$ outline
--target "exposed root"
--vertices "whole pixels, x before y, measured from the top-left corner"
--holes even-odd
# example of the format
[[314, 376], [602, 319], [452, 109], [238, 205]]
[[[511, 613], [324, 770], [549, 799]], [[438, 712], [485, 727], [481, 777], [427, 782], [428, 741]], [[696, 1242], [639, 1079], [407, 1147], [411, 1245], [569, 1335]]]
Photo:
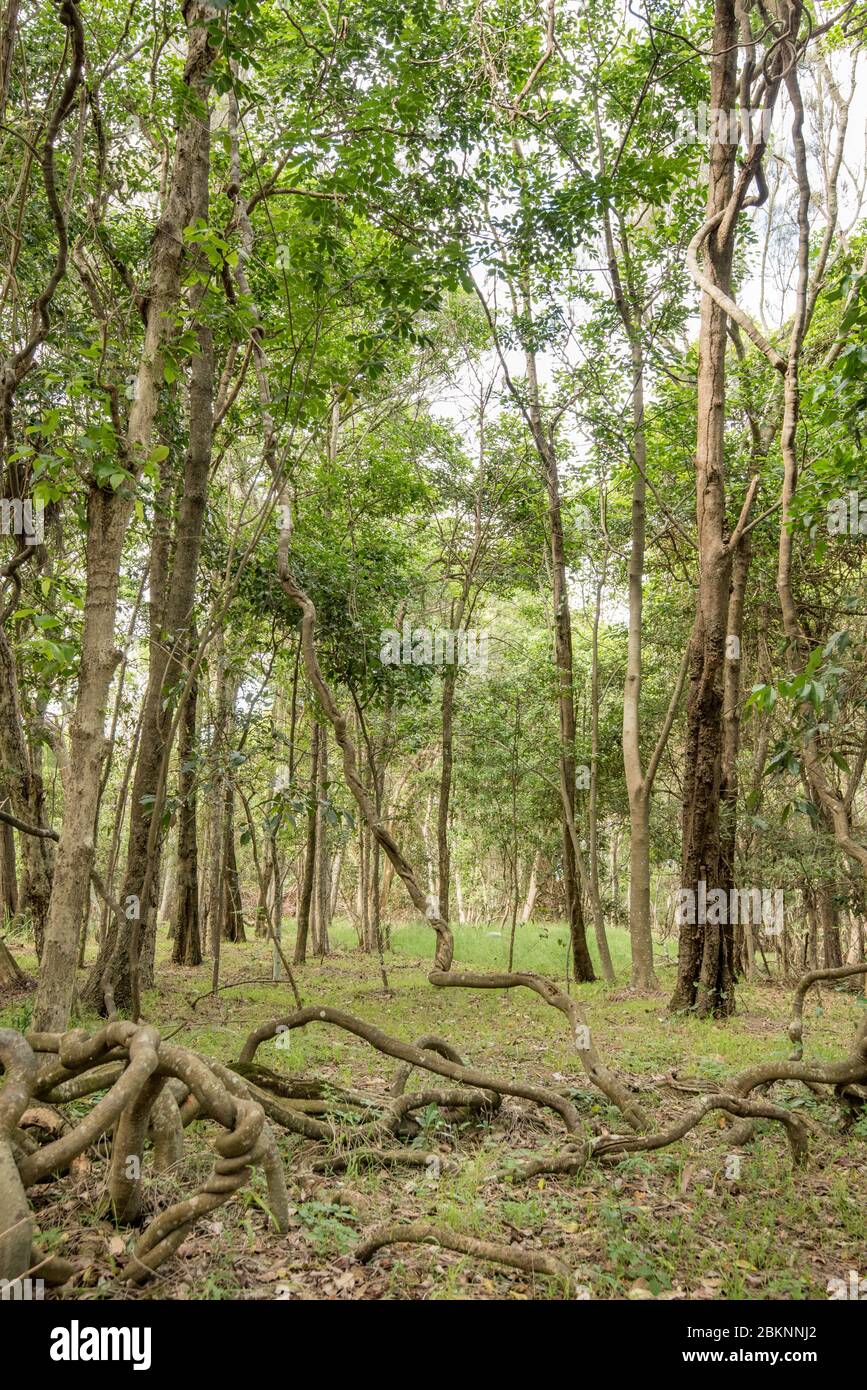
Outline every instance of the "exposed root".
[[592, 1156], [599, 1156], [614, 1152], [626, 1152], [647, 1151], [668, 1146], [682, 1138], [699, 1123], [712, 1110], [723, 1110], [740, 1118], [766, 1118], [778, 1121], [786, 1130], [794, 1163], [797, 1167], [806, 1161], [808, 1150], [808, 1131], [803, 1121], [792, 1113], [767, 1101], [751, 1101], [727, 1094], [708, 1095], [695, 1107], [668, 1129], [655, 1135], [643, 1136], [608, 1135], [599, 1137], [591, 1142]]
[[455, 1252], [511, 1267], [531, 1275], [544, 1274], [559, 1281], [569, 1297], [574, 1289], [574, 1275], [563, 1262], [548, 1254], [490, 1242], [426, 1223], [411, 1223], [404, 1225], [388, 1225], [377, 1228], [356, 1247], [355, 1258], [362, 1263], [369, 1261], [375, 1253], [387, 1245], [432, 1243]]
[[397, 1058], [413, 1068], [420, 1068], [481, 1090], [520, 1097], [558, 1112], [568, 1133], [576, 1133], [580, 1128], [580, 1120], [577, 1112], [569, 1100], [552, 1089], [492, 1077], [450, 1059], [430, 1049], [424, 1049], [395, 1039], [373, 1025], [329, 1006], [308, 1006], [303, 1009], [261, 1025], [248, 1036], [241, 1053], [240, 1063], [251, 1063], [259, 1045], [277, 1034], [318, 1022], [325, 1022], [339, 1027], [359, 1037], [384, 1054]]
[[[91, 1037], [79, 1029], [63, 1034], [31, 1034], [26, 1037], [10, 1030], [0, 1031], [0, 1056], [6, 1076], [0, 1099], [0, 1278], [15, 1280], [48, 1263], [55, 1272], [70, 1278], [72, 1265], [41, 1256], [32, 1243], [33, 1224], [24, 1189], [68, 1169], [90, 1146], [112, 1133], [109, 1190], [116, 1221], [126, 1224], [139, 1221], [143, 1211], [142, 1174], [146, 1136], [152, 1134], [154, 1165], [160, 1172], [176, 1167], [182, 1158], [183, 1123], [197, 1115], [214, 1121], [226, 1131], [215, 1139], [217, 1158], [212, 1173], [198, 1193], [163, 1210], [141, 1235], [125, 1272], [129, 1282], [143, 1282], [175, 1251], [197, 1219], [220, 1206], [248, 1180], [252, 1165], [261, 1164], [268, 1179], [271, 1214], [280, 1231], [288, 1228], [288, 1210], [283, 1168], [262, 1107], [250, 1097], [245, 1081], [234, 1073], [187, 1050], [162, 1043], [157, 1030], [147, 1025], [114, 1021]], [[33, 1149], [12, 1140], [34, 1097], [60, 1104], [107, 1087], [107, 1091], [88, 1113], [72, 1125], [61, 1115], [53, 1126], [44, 1122], [53, 1114], [43, 1106], [29, 1112], [40, 1124], [26, 1133], [60, 1134]], [[121, 1067], [104, 1065], [106, 1056], [126, 1058]]]
[[[666, 1084], [699, 1097], [674, 1123], [657, 1133], [586, 1135], [568, 1091], [487, 1075], [467, 1063], [449, 1042], [431, 1035], [409, 1044], [331, 1006], [310, 1006], [258, 1026], [247, 1039], [233, 1068], [165, 1042], [151, 1026], [113, 1020], [91, 1037], [80, 1029], [61, 1034], [0, 1032], [0, 1058], [5, 1076], [0, 1096], [0, 1278], [17, 1279], [36, 1271], [49, 1282], [72, 1278], [73, 1265], [36, 1249], [26, 1189], [86, 1162], [86, 1151], [110, 1136], [108, 1187], [116, 1222], [128, 1225], [145, 1219], [141, 1169], [148, 1140], [155, 1172], [176, 1172], [183, 1162], [183, 1130], [196, 1118], [217, 1124], [214, 1168], [198, 1191], [161, 1211], [142, 1232], [123, 1274], [129, 1284], [143, 1283], [175, 1252], [198, 1220], [227, 1202], [248, 1180], [254, 1165], [266, 1173], [270, 1218], [279, 1232], [288, 1230], [289, 1213], [285, 1174], [272, 1123], [328, 1149], [311, 1160], [313, 1173], [335, 1173], [356, 1167], [415, 1167], [437, 1179], [450, 1160], [439, 1153], [394, 1142], [419, 1135], [415, 1112], [432, 1105], [454, 1118], [492, 1115], [508, 1095], [556, 1113], [566, 1130], [560, 1150], [523, 1164], [515, 1176], [524, 1180], [546, 1173], [575, 1176], [588, 1162], [667, 1147], [685, 1137], [714, 1110], [736, 1118], [728, 1142], [743, 1142], [759, 1119], [771, 1120], [784, 1128], [795, 1167], [806, 1163], [811, 1120], [771, 1101], [768, 1091], [779, 1080], [799, 1081], [821, 1095], [831, 1089], [853, 1115], [867, 1100], [867, 1015], [859, 1025], [849, 1057], [833, 1062], [808, 1062], [803, 1059], [803, 1003], [812, 984], [864, 972], [863, 964], [807, 974], [797, 986], [789, 1032], [795, 1050], [789, 1059], [752, 1066], [723, 1084], [671, 1078]], [[338, 1027], [399, 1062], [389, 1094], [370, 1094], [314, 1079], [281, 1075], [254, 1061], [261, 1042], [316, 1022]], [[459, 1253], [554, 1277], [571, 1289], [571, 1273], [554, 1257], [485, 1241], [423, 1223], [380, 1227], [358, 1247], [358, 1258], [365, 1261], [386, 1244], [434, 1242]], [[437, 985], [471, 988], [529, 987], [567, 1016], [573, 1028], [581, 1027], [576, 1003], [541, 976], [433, 973]], [[590, 1078], [636, 1126], [645, 1119], [621, 1082], [607, 1073], [582, 1037], [583, 1062]], [[406, 1090], [414, 1069], [443, 1079], [445, 1083]], [[86, 1114], [71, 1117], [62, 1107], [91, 1095], [98, 1097]]]
[[629, 1125], [639, 1132], [647, 1128], [647, 1120], [640, 1106], [624, 1084], [601, 1062], [591, 1038], [585, 1015], [577, 1001], [545, 977], [530, 973], [481, 974], [473, 972], [448, 972], [434, 971], [427, 977], [431, 983], [442, 988], [505, 989], [520, 987], [529, 988], [566, 1016], [580, 1061], [589, 1079], [621, 1112]]
[[348, 1153], [330, 1155], [313, 1161], [312, 1168], [315, 1173], [345, 1172], [350, 1166], [364, 1168], [402, 1166], [423, 1168], [435, 1175], [450, 1166], [437, 1152], [411, 1148], [389, 1149], [360, 1148]]
[[571, 1145], [565, 1152], [545, 1156], [529, 1161], [518, 1169], [514, 1175], [516, 1181], [527, 1181], [542, 1175], [574, 1176], [582, 1171], [592, 1156], [592, 1143], [588, 1142], [580, 1148]]
[[[755, 1089], [767, 1094], [777, 1079], [799, 1080], [814, 1094], [821, 1096], [825, 1085], [833, 1085], [836, 1095], [845, 1108], [848, 1124], [858, 1110], [858, 1082], [867, 1079], [867, 1019], [857, 1033], [850, 1058], [838, 1066], [839, 1070], [832, 1075], [822, 1066], [804, 1067], [795, 1074], [787, 1069], [782, 1073], [772, 1064], [745, 1072], [735, 1085], [736, 1093], [746, 1095]], [[863, 963], [808, 972], [799, 981], [793, 998], [792, 1013], [787, 1032], [793, 1048], [789, 1058], [789, 1063], [803, 1063], [803, 1012], [807, 994], [814, 985], [824, 980], [841, 979], [864, 973], [867, 965]], [[742, 1146], [754, 1138], [755, 1122], [747, 1119], [733, 1129], [731, 1140], [734, 1147]]]
[[[705, 1092], [704, 1098], [668, 1129], [657, 1134], [641, 1136], [607, 1135], [591, 1140], [586, 1149], [532, 1161], [522, 1167], [516, 1176], [525, 1180], [545, 1173], [578, 1174], [590, 1157], [602, 1157], [613, 1153], [645, 1151], [668, 1146], [686, 1136], [711, 1110], [724, 1110], [740, 1120], [730, 1131], [729, 1142], [736, 1148], [753, 1138], [757, 1119], [773, 1119], [786, 1130], [794, 1167], [807, 1162], [810, 1121], [769, 1101], [765, 1096], [777, 1080], [797, 1080], [821, 1095], [824, 1086], [833, 1086], [836, 1094], [852, 1115], [867, 1097], [867, 1016], [858, 1027], [849, 1058], [837, 1063], [804, 1063], [803, 1058], [803, 1012], [805, 998], [811, 987], [820, 981], [846, 978], [866, 971], [866, 963], [810, 972], [802, 977], [796, 989], [788, 1035], [795, 1048], [788, 1061], [764, 1063], [745, 1070], [725, 1087], [715, 1082], [669, 1078], [665, 1085], [686, 1093]], [[757, 1090], [763, 1094], [761, 1098], [752, 1097]]]
[[30, 1101], [36, 1074], [36, 1062], [32, 1051], [19, 1033], [0, 1029], [0, 1059], [6, 1072], [6, 1081], [0, 1096], [0, 1280], [16, 1280], [31, 1264], [32, 1221], [12, 1142], [12, 1136]]
[[794, 993], [792, 1017], [788, 1026], [788, 1035], [793, 1044], [793, 1050], [790, 1060], [801, 1060], [803, 1056], [803, 1013], [806, 997], [810, 989], [819, 982], [827, 980], [838, 980], [867, 972], [867, 963], [863, 962], [857, 964], [808, 972], [800, 980]]

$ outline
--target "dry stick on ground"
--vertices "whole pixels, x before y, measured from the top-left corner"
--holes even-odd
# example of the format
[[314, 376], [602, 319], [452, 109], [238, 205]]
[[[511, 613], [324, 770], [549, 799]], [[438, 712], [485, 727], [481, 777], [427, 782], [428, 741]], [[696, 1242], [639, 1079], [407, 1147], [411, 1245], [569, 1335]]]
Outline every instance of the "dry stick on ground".
[[567, 1017], [580, 1060], [589, 1078], [618, 1107], [629, 1125], [638, 1131], [646, 1128], [646, 1118], [628, 1088], [602, 1064], [591, 1042], [585, 1016], [579, 1004], [545, 977], [528, 974], [501, 974], [487, 975], [465, 972], [452, 972], [453, 938], [448, 924], [422, 890], [413, 868], [389, 831], [380, 819], [359, 775], [357, 756], [346, 721], [321, 670], [315, 646], [316, 607], [290, 571], [289, 550], [291, 535], [291, 510], [284, 497], [283, 518], [277, 557], [278, 578], [286, 595], [301, 610], [301, 648], [307, 676], [332, 727], [342, 754], [345, 779], [371, 832], [404, 883], [415, 909], [425, 918], [437, 936], [434, 968], [427, 978], [436, 987], [493, 988], [528, 987]]

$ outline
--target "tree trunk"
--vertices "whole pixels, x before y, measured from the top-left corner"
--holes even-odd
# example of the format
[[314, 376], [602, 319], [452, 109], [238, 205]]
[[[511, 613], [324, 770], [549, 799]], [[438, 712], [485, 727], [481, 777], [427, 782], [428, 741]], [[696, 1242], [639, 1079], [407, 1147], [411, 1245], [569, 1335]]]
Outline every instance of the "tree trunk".
[[177, 886], [177, 843], [168, 857], [164, 874], [157, 916], [157, 927], [167, 925], [170, 938], [174, 933], [174, 903]]
[[197, 769], [196, 765], [198, 685], [194, 682], [184, 711], [179, 734], [178, 759], [178, 795], [179, 799], [176, 886], [174, 901], [174, 926], [172, 960], [176, 964], [192, 967], [202, 964], [202, 955], [199, 916], [199, 886], [197, 832]]
[[[631, 516], [631, 543], [628, 565], [628, 616], [627, 661], [623, 700], [622, 746], [630, 819], [629, 872], [629, 922], [631, 949], [631, 985], [634, 990], [653, 991], [659, 987], [654, 968], [650, 904], [649, 809], [652, 777], [645, 778], [641, 757], [641, 697], [643, 623], [643, 581], [646, 534], [646, 481], [647, 455], [644, 410], [644, 356], [641, 337], [641, 308], [627, 301], [617, 258], [610, 216], [606, 212], [604, 226], [608, 264], [614, 296], [630, 346], [632, 370], [632, 444], [634, 463]], [[605, 172], [601, 125], [597, 108], [596, 119], [600, 172]]]
[[817, 895], [818, 914], [822, 937], [823, 968], [833, 968], [841, 966], [843, 962], [840, 933], [838, 908], [835, 899], [834, 883], [824, 879], [820, 884]]
[[[724, 441], [726, 370], [726, 312], [706, 290], [702, 293], [697, 398], [696, 486], [699, 569], [697, 613], [689, 650], [689, 685], [683, 783], [682, 887], [691, 897], [691, 911], [681, 899], [678, 974], [671, 1009], [694, 1009], [699, 1016], [727, 1016], [734, 1010], [733, 935], [727, 912], [723, 921], [699, 921], [707, 894], [722, 889], [728, 903], [729, 879], [721, 845], [719, 809], [721, 778], [723, 689], [732, 549], [725, 539]], [[707, 222], [719, 219], [704, 240], [705, 273], [724, 294], [730, 293], [735, 218], [721, 243], [717, 231], [732, 194], [736, 149], [715, 139], [711, 146], [708, 185]], [[711, 67], [711, 107], [727, 112], [736, 106], [738, 31], [734, 0], [716, 0]]]
[[[727, 641], [723, 688], [723, 742], [720, 787], [721, 841], [721, 858], [728, 884], [734, 884], [737, 834], [738, 760], [740, 745], [742, 644], [744, 603], [751, 556], [750, 537], [745, 537], [738, 549], [733, 560], [727, 623]], [[750, 929], [749, 921], [734, 936], [733, 975], [741, 974], [740, 954], [744, 936]]]
[[523, 926], [530, 921], [534, 910], [538, 889], [538, 875], [542, 860], [541, 850], [536, 850], [532, 862], [526, 896], [520, 919]]
[[644, 366], [642, 348], [633, 333], [631, 338], [633, 371], [633, 448], [635, 459], [632, 504], [632, 539], [628, 567], [628, 593], [629, 609], [626, 678], [624, 692], [622, 741], [630, 820], [629, 869], [629, 923], [631, 947], [631, 986], [640, 991], [654, 991], [659, 987], [654, 967], [650, 907], [650, 851], [649, 812], [651, 787], [644, 776], [640, 747], [640, 706], [642, 663], [643, 580], [646, 527], [646, 439], [644, 425]]
[[273, 837], [266, 835], [263, 848], [263, 861], [262, 876], [255, 918], [255, 934], [257, 938], [267, 938], [269, 934], [269, 908], [272, 898], [274, 887], [274, 876]]
[[570, 814], [574, 823], [576, 780], [576, 730], [573, 697], [573, 660], [571, 622], [562, 520], [559, 474], [555, 446], [542, 421], [535, 355], [528, 351], [526, 358], [530, 400], [529, 412], [537, 451], [544, 468], [546, 490], [551, 564], [555, 660], [558, 679], [558, 708], [560, 735], [559, 777], [563, 814], [562, 845], [565, 909], [570, 933], [574, 977], [580, 983], [596, 979], [587, 945], [578, 868], [569, 825]]
[[598, 640], [602, 598], [608, 559], [607, 551], [605, 561], [597, 582], [591, 641], [591, 758], [588, 815], [589, 889], [596, 938], [603, 978], [609, 984], [616, 982], [606, 933], [599, 878], [597, 806], [598, 792], [599, 732], [599, 644]]
[[441, 704], [441, 768], [437, 824], [439, 895], [439, 916], [445, 921], [449, 921], [451, 864], [448, 832], [453, 760], [453, 717], [454, 697], [457, 674], [457, 665], [450, 665], [446, 669], [443, 681]]
[[323, 956], [329, 952], [328, 928], [329, 882], [329, 860], [325, 811], [328, 789], [327, 753], [328, 749], [326, 725], [321, 725], [319, 737], [319, 752], [316, 783], [317, 787], [316, 828], [314, 871], [314, 883], [312, 903], [312, 936], [314, 953]]
[[4, 991], [15, 991], [23, 988], [27, 982], [27, 978], [20, 968], [3, 940], [0, 938], [0, 995]]
[[[280, 874], [276, 836], [279, 826], [270, 824], [272, 817], [276, 814], [275, 801], [278, 789], [285, 789], [288, 769], [281, 765], [275, 744], [270, 776], [269, 817], [264, 839], [262, 877], [259, 900], [257, 905], [255, 931], [257, 937], [269, 937], [269, 905], [275, 909], [272, 920], [277, 931], [282, 921], [282, 912], [277, 901], [279, 896]], [[285, 709], [282, 694], [277, 695], [272, 716], [274, 732], [282, 737], [282, 727], [285, 721]], [[293, 685], [293, 701], [297, 683], [297, 657]]]
[[18, 911], [18, 887], [14, 833], [12, 827], [4, 823], [0, 827], [0, 929], [15, 917]]
[[341, 875], [345, 852], [345, 846], [341, 843], [335, 858], [331, 879], [331, 884], [329, 904], [329, 924], [337, 913]]
[[229, 668], [223, 637], [219, 634], [216, 645], [216, 706], [211, 744], [214, 785], [213, 811], [209, 828], [209, 858], [208, 871], [209, 887], [206, 910], [207, 929], [212, 957], [216, 956], [225, 933], [225, 905], [226, 843], [225, 830], [228, 800], [231, 794], [228, 755], [233, 721], [236, 690], [236, 681]]
[[296, 966], [306, 963], [307, 948], [310, 920], [311, 902], [313, 894], [316, 853], [317, 807], [319, 744], [320, 731], [318, 721], [314, 720], [312, 726], [310, 787], [307, 820], [307, 831], [302, 884], [298, 896], [298, 904], [295, 947], [293, 962]]
[[239, 875], [235, 843], [235, 797], [233, 781], [230, 777], [227, 781], [222, 834], [223, 892], [224, 896], [222, 918], [224, 939], [234, 942], [242, 942], [246, 940]]
[[[631, 948], [631, 987], [648, 992], [659, 988], [653, 961], [649, 819], [650, 799], [659, 762], [666, 746], [685, 677], [685, 662], [680, 669], [666, 717], [646, 771], [641, 758], [641, 697], [643, 626], [643, 580], [646, 539], [647, 451], [644, 411], [644, 358], [641, 305], [635, 301], [632, 290], [627, 299], [617, 257], [610, 216], [606, 212], [604, 226], [608, 264], [615, 300], [630, 347], [632, 374], [632, 443], [634, 462], [631, 516], [631, 543], [628, 566], [628, 619], [627, 662], [623, 701], [622, 747], [630, 817], [629, 878], [629, 921]], [[604, 166], [601, 126], [597, 109], [597, 139], [601, 170]]]
[[[20, 700], [16, 666], [12, 650], [4, 629], [0, 625], [0, 779], [8, 795], [12, 813], [27, 824], [45, 829], [44, 787], [39, 770], [35, 768], [25, 734], [24, 714]], [[17, 910], [27, 915], [33, 927], [37, 954], [41, 958], [51, 895], [54, 863], [54, 842], [46, 837], [22, 834], [19, 840], [22, 865], [20, 897], [16, 885], [14, 843], [12, 841], [11, 872], [8, 846], [12, 835], [12, 827], [4, 826], [4, 886], [7, 906], [14, 898]]]
[[[213, 428], [214, 353], [211, 329], [201, 322], [197, 326], [197, 351], [191, 358], [188, 412], [188, 446], [174, 538], [169, 524], [162, 525], [155, 519], [150, 571], [151, 614], [148, 682], [131, 803], [126, 868], [121, 900], [140, 899], [140, 918], [131, 917], [128, 928], [109, 936], [84, 994], [98, 1007], [106, 980], [110, 981], [115, 1002], [120, 1008], [132, 1003], [131, 976], [132, 955], [136, 955], [140, 986], [152, 985], [157, 922], [150, 910], [149, 884], [158, 878], [161, 841], [159, 822], [170, 749], [169, 739], [183, 682], [183, 656], [188, 652], [205, 510]], [[189, 145], [189, 218], [207, 221], [209, 205], [210, 121], [204, 84], [198, 84], [194, 96], [206, 105]], [[189, 299], [195, 316], [204, 299], [204, 288], [196, 285]]]
[[[64, 1031], [68, 1025], [74, 990], [80, 938], [89, 903], [102, 765], [108, 750], [104, 731], [110, 684], [119, 654], [114, 647], [114, 619], [123, 544], [130, 508], [118, 495], [93, 486], [87, 499], [86, 585], [81, 656], [76, 704], [70, 731], [70, 772], [56, 862], [34, 1018], [34, 1028], [39, 1031]], [[149, 442], [151, 420], [147, 420], [142, 444]], [[141, 390], [134, 407], [147, 396]], [[140, 378], [149, 370], [142, 364]]]
[[[105, 720], [111, 682], [119, 657], [113, 637], [124, 540], [134, 503], [125, 490], [113, 492], [92, 481], [87, 500], [86, 533], [86, 585], [77, 698], [70, 731], [70, 772], [56, 863], [33, 1026], [38, 1031], [62, 1031], [67, 1027], [74, 991], [79, 939], [88, 904], [100, 794], [101, 772], [106, 753]], [[164, 349], [180, 296], [180, 274], [184, 251], [183, 231], [191, 221], [194, 170], [197, 152], [208, 124], [200, 116], [205, 75], [213, 57], [199, 5], [187, 7], [188, 47], [183, 77], [189, 99], [179, 104], [183, 122], [177, 139], [170, 190], [153, 241], [144, 339], [123, 449], [123, 462], [137, 471], [149, 455], [164, 373]]]

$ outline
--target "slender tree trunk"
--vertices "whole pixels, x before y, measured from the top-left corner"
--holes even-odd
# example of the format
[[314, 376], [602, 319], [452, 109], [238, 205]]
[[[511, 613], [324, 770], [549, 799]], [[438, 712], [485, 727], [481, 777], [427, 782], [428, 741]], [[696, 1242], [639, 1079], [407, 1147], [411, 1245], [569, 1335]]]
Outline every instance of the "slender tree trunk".
[[[721, 857], [729, 884], [734, 885], [737, 835], [738, 759], [740, 748], [742, 646], [744, 605], [751, 555], [750, 537], [746, 536], [738, 548], [733, 563], [727, 625], [727, 643], [723, 700], [723, 742], [720, 793], [721, 827]], [[735, 975], [740, 973], [739, 952], [736, 948], [733, 964]]]
[[325, 813], [328, 785], [327, 754], [328, 750], [327, 728], [323, 723], [319, 733], [319, 749], [316, 784], [316, 818], [313, 897], [312, 902], [312, 933], [314, 954], [323, 956], [329, 953], [328, 926], [329, 876], [329, 864]]
[[319, 747], [320, 730], [318, 721], [314, 720], [312, 725], [310, 789], [307, 819], [307, 833], [302, 884], [298, 896], [298, 904], [295, 948], [293, 961], [294, 965], [303, 965], [306, 961], [316, 855], [317, 809]]
[[[20, 700], [17, 673], [13, 653], [4, 629], [0, 625], [0, 779], [8, 795], [11, 812], [25, 823], [46, 829], [43, 781], [26, 739], [24, 715]], [[7, 901], [17, 896], [17, 909], [28, 917], [33, 926], [37, 955], [42, 956], [45, 926], [49, 911], [54, 865], [54, 842], [48, 837], [21, 835], [19, 840], [22, 865], [20, 896], [16, 888], [14, 842], [12, 847], [11, 874], [6, 870], [3, 881], [8, 883]], [[4, 851], [8, 857], [8, 838], [13, 834], [10, 826], [4, 826]]]
[[[459, 924], [463, 925], [466, 921], [465, 909], [463, 896], [461, 875], [459, 870], [456, 870], [455, 877], [455, 890], [457, 911]], [[390, 883], [390, 876], [388, 872], [389, 865], [386, 866], [386, 878]]]
[[599, 875], [597, 807], [598, 797], [599, 727], [600, 684], [599, 677], [599, 629], [603, 588], [605, 581], [608, 557], [606, 552], [605, 562], [597, 582], [591, 641], [591, 758], [588, 815], [589, 890], [594, 923], [594, 928], [603, 979], [611, 985], [616, 981], [606, 933], [600, 888]]
[[822, 938], [822, 955], [824, 968], [840, 967], [843, 963], [840, 933], [838, 908], [835, 899], [834, 884], [826, 879], [820, 883], [817, 895], [818, 912]]
[[[632, 443], [634, 463], [631, 516], [631, 543], [628, 566], [628, 617], [627, 662], [623, 701], [622, 747], [630, 818], [629, 875], [629, 920], [631, 951], [631, 988], [643, 991], [656, 991], [658, 983], [654, 968], [650, 902], [650, 856], [649, 813], [653, 776], [645, 776], [641, 755], [641, 693], [643, 625], [643, 582], [646, 535], [647, 452], [644, 413], [644, 356], [642, 344], [640, 307], [627, 301], [616, 253], [610, 217], [606, 212], [604, 227], [609, 269], [615, 301], [630, 345], [632, 372]], [[600, 166], [604, 169], [601, 127], [597, 109], [597, 138]]]
[[647, 451], [644, 406], [645, 367], [640, 307], [627, 301], [621, 278], [609, 218], [605, 224], [609, 266], [615, 297], [630, 345], [632, 373], [632, 431], [634, 466], [631, 517], [631, 543], [628, 566], [628, 598], [629, 608], [626, 674], [623, 703], [622, 747], [630, 817], [629, 875], [629, 919], [631, 950], [631, 986], [640, 991], [656, 991], [658, 983], [654, 968], [651, 913], [650, 827], [650, 801], [659, 761], [666, 747], [686, 674], [685, 661], [676, 680], [668, 710], [646, 771], [641, 756], [641, 697], [643, 629], [643, 582], [646, 541]]
[[223, 938], [233, 942], [242, 942], [246, 940], [239, 874], [237, 862], [235, 840], [235, 796], [233, 780], [230, 776], [227, 780], [222, 836], [223, 844], [222, 862], [223, 866]]
[[357, 857], [358, 862], [355, 895], [356, 928], [359, 939], [359, 946], [362, 951], [367, 951], [368, 931], [366, 923], [368, 906], [368, 900], [366, 888], [365, 857], [365, 825], [359, 825], [358, 832]]
[[811, 885], [805, 884], [803, 890], [803, 896], [807, 919], [807, 932], [805, 936], [805, 956], [806, 966], [811, 970], [819, 967], [819, 933], [815, 894]]
[[18, 889], [14, 831], [10, 825], [3, 823], [0, 827], [0, 928], [16, 917], [18, 910]]
[[432, 793], [428, 793], [424, 817], [422, 823], [421, 830], [427, 870], [428, 895], [433, 899], [438, 899], [437, 887], [435, 878], [434, 861], [431, 845], [430, 826], [433, 801]]
[[529, 412], [537, 451], [544, 468], [546, 490], [551, 564], [555, 662], [558, 680], [558, 706], [560, 737], [559, 775], [561, 800], [564, 806], [562, 848], [565, 907], [571, 940], [572, 968], [576, 981], [587, 982], [596, 979], [587, 945], [578, 868], [569, 825], [570, 814], [574, 822], [576, 782], [576, 729], [573, 696], [573, 658], [571, 621], [562, 519], [559, 473], [555, 445], [542, 420], [535, 354], [528, 351], [526, 359], [530, 401]]
[[[850, 916], [850, 935], [846, 963], [851, 965], [859, 963], [867, 958], [867, 942], [865, 942], [863, 890], [859, 883], [856, 887], [856, 897], [858, 901], [858, 910]], [[852, 987], [863, 995], [867, 989], [867, 975], [852, 976]]]
[[633, 446], [635, 461], [632, 503], [632, 539], [628, 568], [629, 618], [623, 716], [623, 751], [630, 819], [629, 874], [629, 918], [631, 949], [631, 985], [636, 990], [653, 991], [659, 987], [654, 967], [650, 909], [650, 848], [649, 815], [651, 787], [645, 777], [641, 761], [640, 738], [641, 731], [640, 708], [642, 664], [643, 580], [646, 525], [646, 476], [647, 460], [644, 421], [644, 365], [641, 347], [633, 331], [631, 337], [633, 372]]
[[[646, 772], [641, 758], [641, 698], [643, 623], [643, 583], [646, 537], [647, 451], [644, 411], [644, 384], [643, 307], [630, 274], [626, 243], [622, 244], [626, 284], [621, 274], [609, 210], [604, 210], [603, 224], [608, 266], [614, 298], [630, 348], [632, 375], [632, 443], [634, 464], [631, 518], [631, 544], [628, 566], [628, 600], [629, 608], [626, 673], [623, 702], [622, 746], [630, 816], [629, 917], [631, 948], [631, 984], [634, 989], [654, 992], [658, 987], [653, 958], [649, 821], [650, 801], [657, 768], [670, 732], [673, 715], [682, 690], [685, 668], [681, 669], [668, 713]], [[600, 174], [607, 174], [601, 121], [598, 101], [594, 110]]]
[[458, 668], [455, 664], [447, 666], [443, 679], [441, 703], [441, 769], [437, 821], [438, 873], [439, 881], [439, 914], [444, 921], [450, 921], [450, 901], [451, 864], [449, 840], [449, 818], [453, 763], [453, 717], [455, 688]]
[[175, 844], [168, 856], [164, 874], [157, 916], [158, 928], [167, 924], [169, 937], [174, 935], [174, 903], [177, 886], [177, 844]]
[[345, 853], [345, 846], [342, 842], [338, 849], [334, 862], [331, 880], [329, 907], [329, 922], [336, 916], [339, 898], [340, 882]]
[[199, 916], [199, 890], [197, 828], [197, 769], [196, 765], [198, 686], [194, 681], [184, 710], [179, 735], [178, 760], [178, 794], [179, 798], [176, 891], [174, 901], [174, 933], [172, 959], [174, 963], [191, 967], [201, 965], [202, 955]]
[[536, 850], [532, 861], [526, 896], [521, 914], [521, 921], [525, 926], [530, 920], [534, 911], [538, 890], [538, 876], [542, 860], [541, 850]]
[[[275, 813], [275, 799], [278, 788], [286, 787], [285, 779], [288, 769], [281, 766], [282, 758], [278, 758], [275, 746], [270, 775], [269, 818], [264, 840], [262, 880], [256, 914], [256, 937], [265, 937], [269, 936], [269, 903], [275, 910], [272, 919], [276, 929], [282, 923], [282, 912], [277, 910], [277, 898], [279, 894], [280, 870], [276, 836], [279, 826], [271, 823]], [[274, 730], [281, 738], [286, 716], [285, 704], [281, 693], [277, 695], [273, 712]], [[293, 683], [293, 702], [297, 689], [297, 654]]]
[[262, 877], [255, 917], [255, 934], [257, 938], [267, 938], [269, 934], [269, 905], [272, 900], [274, 888], [274, 862], [271, 836], [266, 836], [263, 848], [263, 864]]
[[208, 931], [213, 955], [218, 954], [219, 944], [227, 935], [227, 901], [226, 882], [228, 867], [226, 855], [229, 843], [227, 824], [232, 817], [233, 795], [228, 758], [231, 743], [237, 683], [234, 674], [230, 671], [224, 646], [220, 637], [217, 647], [217, 705], [212, 738], [212, 757], [214, 764], [214, 816], [210, 829], [208, 917]]

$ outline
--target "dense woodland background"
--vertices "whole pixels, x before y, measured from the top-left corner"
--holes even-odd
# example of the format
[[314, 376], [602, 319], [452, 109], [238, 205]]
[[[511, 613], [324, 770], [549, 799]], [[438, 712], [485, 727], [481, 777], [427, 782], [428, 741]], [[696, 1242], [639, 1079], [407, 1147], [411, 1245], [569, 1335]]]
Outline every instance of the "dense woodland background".
[[[575, 1283], [591, 1297], [809, 1297], [858, 1262], [867, 1167], [865, 538], [867, 534], [864, 6], [780, 0], [621, 4], [613, 0], [315, 0], [3, 2], [0, 41], [1, 246], [0, 1049], [11, 1107], [0, 1153], [0, 1276], [43, 1270], [78, 1292], [148, 1282], [200, 1299], [282, 1288], [284, 1297], [547, 1296]], [[208, 1189], [204, 1120], [223, 1126], [248, 1162]], [[687, 910], [715, 901], [775, 904], [763, 921]]]

